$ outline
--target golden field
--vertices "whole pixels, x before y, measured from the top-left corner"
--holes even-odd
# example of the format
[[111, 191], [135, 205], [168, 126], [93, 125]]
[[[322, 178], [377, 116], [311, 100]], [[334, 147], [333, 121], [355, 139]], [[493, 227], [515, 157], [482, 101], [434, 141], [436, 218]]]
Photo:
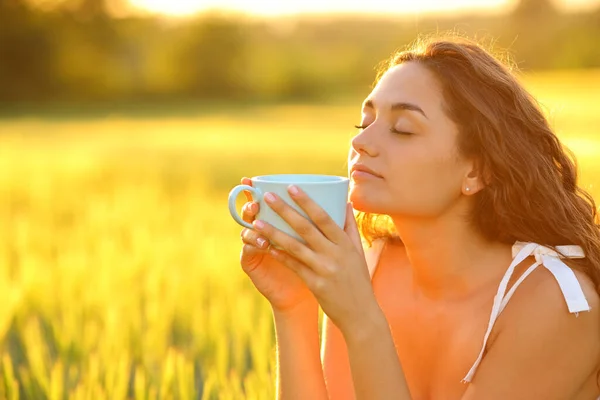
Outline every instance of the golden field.
[[[228, 216], [226, 195], [242, 176], [288, 172], [345, 174], [348, 144], [360, 117], [360, 97], [327, 105], [288, 105], [225, 107], [186, 113], [135, 115], [115, 114], [107, 117], [7, 118], [0, 120], [0, 345], [0, 399], [268, 399], [274, 397], [274, 336], [270, 309], [238, 267], [240, 229]], [[561, 138], [578, 156], [582, 184], [600, 201], [600, 71], [556, 72], [527, 77], [527, 84], [542, 103]]]

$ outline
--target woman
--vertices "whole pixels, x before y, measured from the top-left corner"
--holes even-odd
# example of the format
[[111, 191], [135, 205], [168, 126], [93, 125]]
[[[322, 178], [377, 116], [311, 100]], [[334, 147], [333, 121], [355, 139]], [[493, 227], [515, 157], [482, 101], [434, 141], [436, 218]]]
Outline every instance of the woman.
[[[596, 399], [600, 394], [600, 229], [594, 201], [576, 185], [576, 168], [530, 95], [501, 63], [476, 44], [456, 39], [421, 41], [411, 49], [394, 55], [363, 104], [360, 132], [352, 139], [350, 161], [351, 185], [345, 230], [339, 229], [302, 191], [290, 186], [290, 194], [317, 226], [312, 225], [273, 194], [270, 206], [306, 240], [306, 246], [255, 218], [258, 206], [250, 201], [243, 208], [244, 218], [257, 228], [243, 231], [242, 266], [260, 292], [269, 300], [274, 313], [278, 354], [278, 396], [282, 399], [545, 399]], [[319, 345], [318, 305], [325, 313], [322, 349]], [[364, 254], [360, 236], [369, 243]], [[277, 243], [283, 251], [272, 249], [268, 243]], [[361, 212], [356, 223], [352, 208]]]

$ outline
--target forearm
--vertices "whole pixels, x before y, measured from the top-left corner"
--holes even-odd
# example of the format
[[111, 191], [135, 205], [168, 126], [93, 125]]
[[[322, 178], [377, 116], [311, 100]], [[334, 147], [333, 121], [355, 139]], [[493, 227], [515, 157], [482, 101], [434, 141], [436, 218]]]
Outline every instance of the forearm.
[[373, 312], [370, 320], [358, 330], [344, 334], [348, 352], [349, 359], [354, 385], [356, 400], [367, 399], [371, 400], [386, 399], [411, 400], [410, 394], [387, 321], [382, 312]]
[[323, 375], [320, 354], [318, 323], [318, 307], [316, 303], [306, 305], [290, 313], [282, 314], [274, 311], [275, 328], [276, 332], [278, 365], [277, 370], [277, 399], [281, 400], [304, 399], [326, 400], [328, 397]]

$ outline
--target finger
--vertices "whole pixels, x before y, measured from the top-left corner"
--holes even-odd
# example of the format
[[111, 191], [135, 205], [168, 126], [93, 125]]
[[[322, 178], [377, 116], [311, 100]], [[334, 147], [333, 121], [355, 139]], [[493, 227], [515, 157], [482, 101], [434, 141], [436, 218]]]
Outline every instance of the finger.
[[264, 199], [272, 210], [280, 216], [308, 245], [312, 249], [319, 251], [325, 250], [332, 244], [319, 230], [311, 221], [302, 215], [288, 204], [279, 196], [271, 192], [268, 192], [264, 194]]
[[252, 262], [258, 257], [264, 257], [265, 251], [257, 248], [250, 244], [244, 244], [241, 254], [241, 260], [240, 258], [242, 269], [246, 274], [252, 273], [260, 264], [260, 262]]
[[348, 203], [346, 209], [346, 218], [344, 227], [344, 231], [350, 239], [352, 243], [360, 253], [364, 256], [364, 251], [362, 241], [356, 221], [353, 208], [351, 203]]
[[[252, 186], [252, 181], [250, 178], [244, 177], [241, 180], [241, 184], [245, 185]], [[251, 194], [248, 190], [243, 191], [243, 192], [246, 197], [247, 201], [249, 202], [253, 201], [253, 199]]]
[[289, 194], [293, 201], [297, 203], [326, 238], [335, 243], [339, 243], [346, 239], [342, 229], [338, 226], [328, 213], [313, 200], [301, 189], [296, 186], [291, 185], [288, 189]]
[[269, 254], [275, 259], [293, 271], [302, 279], [309, 289], [312, 288], [319, 277], [311, 268], [307, 266], [288, 254], [274, 248], [269, 249]]
[[243, 243], [256, 247], [258, 249], [266, 251], [270, 245], [269, 241], [263, 236], [256, 232], [250, 229], [244, 228], [241, 233], [241, 236]]
[[242, 208], [242, 218], [245, 222], [249, 222], [250, 223], [254, 220], [256, 215], [257, 215], [259, 210], [259, 206], [258, 203], [253, 202], [249, 202], [244, 204]]
[[270, 243], [278, 245], [282, 250], [310, 268], [317, 273], [325, 273], [316, 253], [298, 240], [285, 233], [265, 222], [260, 220], [255, 220], [253, 224], [255, 228], [261, 236], [265, 237]]

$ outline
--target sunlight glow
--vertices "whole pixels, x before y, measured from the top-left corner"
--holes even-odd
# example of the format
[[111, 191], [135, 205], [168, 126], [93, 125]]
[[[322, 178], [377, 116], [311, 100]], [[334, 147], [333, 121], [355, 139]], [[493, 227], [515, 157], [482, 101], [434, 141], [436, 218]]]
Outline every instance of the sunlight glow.
[[[139, 10], [173, 16], [187, 16], [207, 10], [233, 10], [255, 15], [266, 16], [276, 16], [309, 13], [402, 13], [408, 14], [457, 12], [469, 10], [476, 10], [482, 12], [497, 12], [506, 10], [515, 5], [518, 0], [403, 0], [374, 0], [358, 2], [350, 2], [344, 0], [215, 0], [128, 0], [133, 7]], [[557, 7], [564, 9], [576, 10], [589, 9], [600, 6], [600, 0], [553, 0]]]
[[467, 9], [496, 9], [504, 7], [511, 3], [511, 0], [456, 0], [452, 1], [436, 0], [398, 0], [394, 2], [387, 0], [372, 0], [368, 2], [350, 2], [343, 0], [330, 1], [316, 0], [291, 1], [271, 0], [204, 0], [129, 0], [134, 7], [154, 12], [176, 16], [183, 16], [210, 9], [233, 10], [267, 16], [286, 15], [302, 13], [351, 12], [369, 12], [374, 13], [397, 12], [408, 13], [456, 11]]

